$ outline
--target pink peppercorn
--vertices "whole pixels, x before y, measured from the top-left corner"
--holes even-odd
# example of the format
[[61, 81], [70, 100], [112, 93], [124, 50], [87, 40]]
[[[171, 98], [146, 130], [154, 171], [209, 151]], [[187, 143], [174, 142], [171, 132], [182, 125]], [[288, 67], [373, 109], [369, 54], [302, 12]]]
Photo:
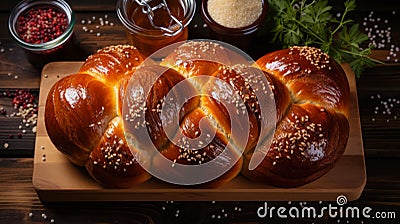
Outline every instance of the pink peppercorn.
[[65, 13], [52, 8], [47, 8], [41, 9], [33, 8], [28, 11], [20, 15], [17, 20], [18, 28], [18, 33], [22, 39], [28, 43], [35, 44], [39, 44], [47, 42], [53, 40], [65, 32], [68, 26], [68, 19]]

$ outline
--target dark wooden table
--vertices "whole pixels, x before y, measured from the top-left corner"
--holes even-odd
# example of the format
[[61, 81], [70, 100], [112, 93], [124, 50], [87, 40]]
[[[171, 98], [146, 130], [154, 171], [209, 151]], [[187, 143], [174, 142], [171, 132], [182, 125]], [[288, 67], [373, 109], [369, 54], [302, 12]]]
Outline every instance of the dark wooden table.
[[[32, 185], [33, 155], [35, 134], [29, 131], [20, 138], [9, 139], [9, 134], [18, 135], [21, 117], [8, 117], [0, 114], [0, 223], [51, 223], [52, 219], [57, 223], [260, 223], [399, 223], [400, 210], [400, 105], [392, 99], [400, 100], [400, 63], [396, 62], [394, 56], [388, 59], [390, 45], [400, 47], [400, 8], [391, 1], [359, 1], [357, 11], [353, 13], [354, 20], [363, 24], [365, 18], [374, 17], [380, 29], [391, 27], [391, 43], [373, 53], [374, 57], [384, 60], [387, 64], [367, 69], [357, 81], [363, 139], [367, 171], [367, 184], [359, 200], [346, 204], [350, 206], [371, 207], [373, 212], [395, 212], [397, 219], [351, 219], [326, 217], [319, 219], [277, 219], [273, 220], [257, 218], [257, 210], [264, 202], [126, 202], [88, 203], [59, 203], [45, 204], [40, 201]], [[64, 59], [81, 61], [96, 50], [107, 45], [126, 43], [124, 29], [116, 17], [114, 1], [68, 0], [76, 14], [75, 36], [79, 49]], [[17, 89], [28, 89], [35, 94], [39, 93], [40, 68], [36, 68], [29, 63], [24, 52], [10, 37], [7, 26], [7, 22], [10, 11], [17, 1], [13, 0], [0, 2], [0, 92]], [[83, 31], [81, 21], [91, 19], [94, 15], [98, 18], [108, 14], [108, 19], [115, 26], [105, 26], [98, 30], [102, 35], [97, 36], [93, 33]], [[267, 43], [268, 34], [261, 34], [248, 51], [255, 58], [272, 50]], [[198, 13], [190, 25], [190, 38], [208, 38], [208, 28], [203, 27], [203, 22]], [[301, 206], [299, 202], [269, 202], [268, 206]], [[0, 97], [0, 106], [12, 112], [10, 98]], [[307, 202], [308, 206], [326, 206], [331, 202]], [[384, 102], [388, 105], [393, 104], [390, 114], [383, 114]], [[343, 7], [337, 1], [331, 2], [337, 6], [333, 9], [340, 11]], [[369, 22], [361, 28], [375, 26]], [[397, 52], [397, 59], [400, 59], [400, 52]], [[5, 143], [9, 144], [6, 150]]]

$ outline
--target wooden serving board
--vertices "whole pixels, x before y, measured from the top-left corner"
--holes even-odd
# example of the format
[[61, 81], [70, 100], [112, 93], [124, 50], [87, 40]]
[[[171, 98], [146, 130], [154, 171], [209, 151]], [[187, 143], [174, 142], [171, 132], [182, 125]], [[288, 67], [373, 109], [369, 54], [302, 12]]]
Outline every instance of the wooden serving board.
[[[34, 161], [33, 184], [41, 200], [46, 201], [138, 201], [142, 200], [151, 201], [181, 200], [192, 201], [200, 200], [219, 201], [226, 200], [237, 201], [241, 200], [252, 201], [307, 201], [316, 200], [333, 201], [340, 195], [345, 195], [348, 200], [356, 200], [361, 194], [366, 182], [366, 173], [362, 138], [360, 124], [355, 76], [348, 65], [343, 65], [349, 80], [351, 91], [350, 116], [350, 135], [344, 155], [332, 170], [318, 180], [303, 186], [295, 188], [278, 188], [263, 184], [252, 182], [239, 175], [235, 179], [221, 187], [212, 189], [201, 189], [187, 188], [169, 184], [158, 180], [154, 178], [131, 189], [105, 189], [94, 181], [83, 168], [78, 167], [69, 162], [54, 146], [48, 136], [45, 128], [44, 119], [45, 102], [49, 91], [53, 84], [60, 78], [77, 72], [83, 62], [55, 62], [47, 65], [43, 68], [40, 86], [39, 109]], [[44, 153], [46, 160], [42, 160]]]

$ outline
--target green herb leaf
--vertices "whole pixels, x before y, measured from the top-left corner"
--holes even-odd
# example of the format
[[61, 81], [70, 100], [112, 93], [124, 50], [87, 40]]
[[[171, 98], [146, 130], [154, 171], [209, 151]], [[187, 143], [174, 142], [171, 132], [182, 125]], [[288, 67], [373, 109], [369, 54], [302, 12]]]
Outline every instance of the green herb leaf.
[[362, 49], [360, 46], [368, 40], [368, 36], [360, 31], [358, 24], [354, 24], [352, 20], [347, 18], [348, 13], [355, 10], [356, 7], [355, 0], [348, 0], [344, 3], [345, 9], [339, 20], [333, 17], [331, 11], [333, 6], [329, 6], [327, 0], [317, 1], [302, 0], [298, 1], [292, 0], [269, 0], [269, 5], [272, 11], [274, 26], [272, 30], [274, 42], [279, 41], [284, 48], [296, 45], [314, 46], [319, 48], [330, 56], [339, 63], [346, 62], [350, 64], [355, 74], [359, 77], [365, 67], [373, 66], [380, 62], [369, 57], [371, 53], [371, 48]]

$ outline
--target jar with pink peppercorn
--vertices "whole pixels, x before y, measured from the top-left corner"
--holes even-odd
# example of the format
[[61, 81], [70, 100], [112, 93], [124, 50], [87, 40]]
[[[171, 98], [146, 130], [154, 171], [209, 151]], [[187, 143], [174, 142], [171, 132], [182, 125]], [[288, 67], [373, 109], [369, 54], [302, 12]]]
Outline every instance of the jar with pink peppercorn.
[[14, 7], [10, 14], [8, 24], [10, 33], [14, 40], [26, 51], [29, 60], [35, 67], [41, 67], [50, 61], [61, 60], [63, 59], [59, 56], [65, 55], [66, 46], [71, 44], [73, 37], [73, 33], [75, 16], [70, 6], [63, 0], [23, 0]]

